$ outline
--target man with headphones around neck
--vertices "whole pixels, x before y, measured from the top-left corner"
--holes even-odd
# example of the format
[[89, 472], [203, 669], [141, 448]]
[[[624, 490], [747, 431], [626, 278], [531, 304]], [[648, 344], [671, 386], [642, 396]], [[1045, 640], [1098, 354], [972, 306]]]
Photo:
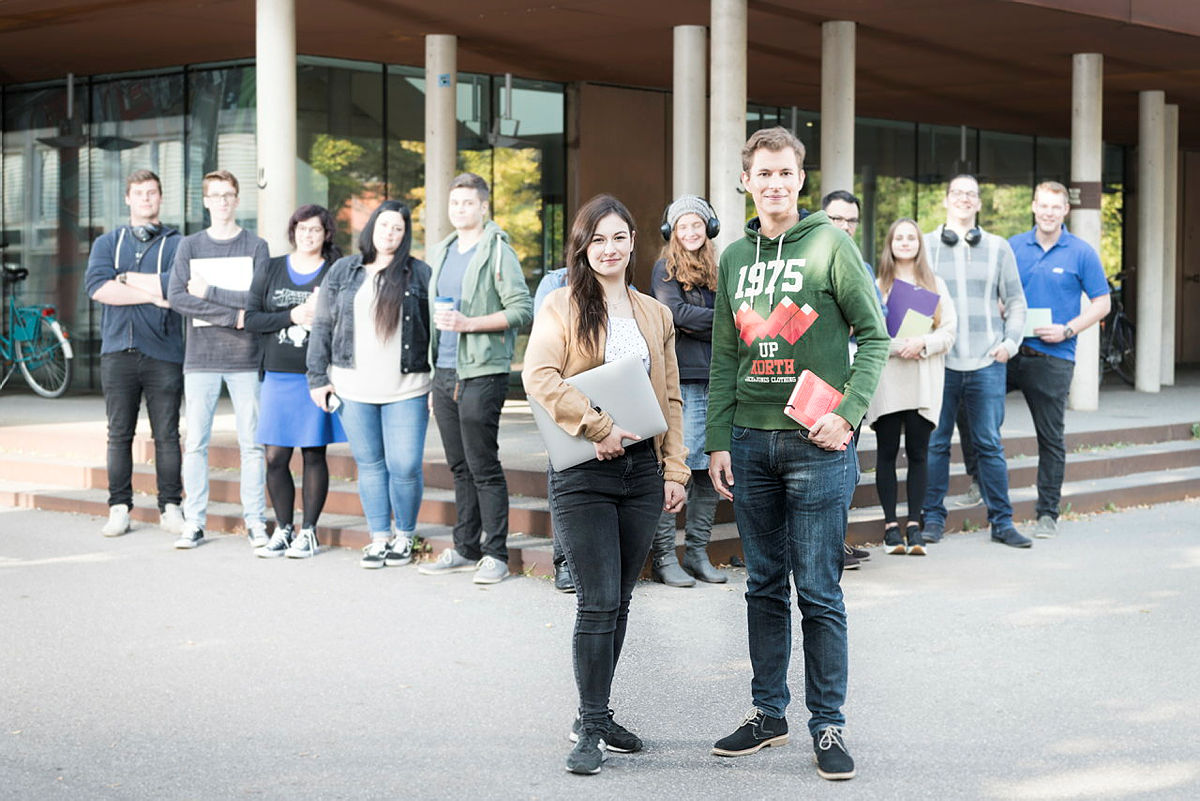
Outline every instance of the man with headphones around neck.
[[129, 224], [100, 236], [93, 245], [85, 275], [86, 293], [101, 306], [101, 377], [108, 427], [107, 466], [110, 514], [100, 533], [116, 537], [129, 531], [132, 506], [132, 444], [143, 394], [155, 445], [156, 484], [161, 528], [177, 534], [184, 523], [180, 508], [182, 497], [179, 417], [183, 386], [184, 343], [181, 317], [171, 309], [166, 294], [175, 253], [181, 238], [178, 231], [159, 222], [162, 193], [160, 177], [148, 170], [135, 170], [126, 181], [125, 202], [130, 211]]
[[930, 439], [928, 463], [929, 477], [923, 512], [925, 542], [939, 542], [945, 530], [946, 513], [945, 498], [948, 489], [950, 440], [961, 405], [969, 422], [969, 433], [977, 453], [980, 491], [987, 507], [992, 542], [1025, 549], [1033, 543], [1013, 526], [1006, 461], [1000, 431], [1005, 412], [1006, 362], [1017, 353], [1022, 337], [1027, 305], [1013, 251], [1005, 238], [981, 230], [976, 219], [981, 206], [978, 180], [972, 175], [957, 175], [950, 181], [944, 203], [947, 212], [945, 224], [925, 235], [925, 244], [934, 272], [946, 282], [958, 314], [958, 333], [953, 347], [947, 356], [943, 402], [939, 422]]

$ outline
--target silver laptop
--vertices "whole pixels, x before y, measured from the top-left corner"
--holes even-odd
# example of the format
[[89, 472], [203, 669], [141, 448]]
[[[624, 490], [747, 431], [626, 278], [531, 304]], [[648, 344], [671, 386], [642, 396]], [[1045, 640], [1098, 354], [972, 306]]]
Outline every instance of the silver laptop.
[[[647, 440], [666, 431], [667, 425], [648, 375], [640, 357], [630, 356], [599, 366], [564, 380], [588, 396], [591, 405], [609, 413], [617, 425]], [[531, 411], [545, 445], [551, 465], [555, 470], [563, 470], [596, 458], [593, 443], [585, 438], [572, 436], [560, 428], [548, 411], [532, 398], [529, 398]]]

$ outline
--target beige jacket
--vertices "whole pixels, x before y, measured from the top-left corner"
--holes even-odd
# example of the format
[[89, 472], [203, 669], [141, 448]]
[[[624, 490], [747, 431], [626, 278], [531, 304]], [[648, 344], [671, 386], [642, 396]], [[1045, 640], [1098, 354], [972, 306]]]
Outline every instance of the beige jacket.
[[905, 359], [898, 355], [904, 342], [892, 339], [889, 357], [863, 421], [872, 427], [879, 417], [899, 411], [915, 410], [936, 427], [940, 419], [944, 385], [946, 355], [955, 341], [957, 329], [957, 314], [946, 284], [941, 277], [936, 277], [938, 292], [941, 297], [938, 308], [940, 316], [938, 328], [922, 336], [925, 346], [919, 359]]
[[[550, 293], [537, 313], [524, 357], [522, 379], [527, 395], [542, 405], [567, 433], [598, 443], [611, 432], [613, 421], [609, 413], [593, 409], [586, 396], [563, 380], [602, 364], [607, 332], [601, 330], [596, 354], [584, 353], [576, 334], [576, 313], [567, 287]], [[630, 289], [635, 321], [649, 348], [651, 382], [668, 425], [668, 431], [654, 439], [665, 480], [686, 484], [691, 472], [684, 462], [687, 453], [682, 436], [682, 405], [674, 343], [675, 327], [669, 310], [656, 300]]]

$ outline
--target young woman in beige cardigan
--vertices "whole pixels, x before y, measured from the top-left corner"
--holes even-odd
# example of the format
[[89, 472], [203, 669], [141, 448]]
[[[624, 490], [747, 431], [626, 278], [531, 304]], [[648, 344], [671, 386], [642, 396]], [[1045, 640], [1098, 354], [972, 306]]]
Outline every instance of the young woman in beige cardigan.
[[[560, 540], [576, 587], [577, 610], [572, 649], [580, 707], [570, 738], [577, 743], [565, 762], [568, 770], [578, 774], [598, 774], [606, 751], [629, 752], [642, 750], [641, 738], [616, 722], [609, 704], [612, 681], [625, 636], [632, 591], [647, 558], [660, 514], [680, 511], [691, 471], [686, 467], [674, 325], [670, 311], [658, 301], [629, 288], [635, 232], [632, 215], [617, 198], [601, 194], [580, 207], [573, 220], [567, 252], [568, 286], [549, 293], [537, 315], [524, 357], [523, 384], [530, 399], [542, 405], [563, 430], [593, 442], [596, 458], [571, 468], [549, 471], [549, 502], [555, 537]], [[640, 356], [669, 429], [655, 439], [642, 440], [624, 429], [564, 379], [626, 356]]]
[[[901, 280], [938, 293], [941, 297], [933, 317], [932, 329], [922, 335], [892, 339], [888, 360], [865, 418], [877, 435], [876, 485], [885, 519], [884, 546], [889, 554], [926, 555], [919, 517], [926, 489], [928, 443], [940, 415], [943, 392], [945, 354], [952, 346], [957, 332], [957, 317], [946, 284], [931, 271], [924, 249], [922, 235], [915, 221], [904, 218], [893, 223], [888, 232], [878, 266], [877, 282], [885, 299], [889, 298], [895, 281]], [[906, 478], [908, 515], [905, 533], [901, 534], [896, 510], [897, 498], [896, 460], [903, 431], [908, 468]]]

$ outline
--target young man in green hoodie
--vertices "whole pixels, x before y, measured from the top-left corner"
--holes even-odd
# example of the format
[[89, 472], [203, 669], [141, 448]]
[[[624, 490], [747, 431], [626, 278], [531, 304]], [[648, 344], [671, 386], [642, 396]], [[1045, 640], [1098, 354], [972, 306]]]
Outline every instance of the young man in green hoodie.
[[[757, 216], [745, 226], [745, 237], [727, 247], [721, 256], [715, 309], [706, 442], [713, 486], [733, 503], [748, 572], [746, 597], [753, 707], [735, 732], [717, 742], [711, 751], [720, 756], [740, 756], [787, 743], [788, 668], [792, 647], [789, 577], [794, 581], [801, 614], [809, 727], [820, 776], [832, 780], [852, 778], [856, 772], [842, 735], [848, 663], [846, 617], [840, 584], [842, 547], [847, 523], [846, 493], [856, 479], [857, 463], [851, 435], [866, 410], [887, 358], [889, 341], [874, 288], [854, 242], [821, 211], [800, 219], [797, 203], [804, 179], [804, 145], [788, 130], [778, 126], [753, 133], [742, 151], [742, 184], [754, 200]], [[800, 374], [807, 369], [845, 396], [807, 431], [784, 412]], [[851, 366], [847, 344], [853, 330], [859, 348]]]
[[434, 249], [429, 260], [432, 270], [429, 298], [436, 332], [430, 337], [431, 362], [434, 366], [433, 410], [455, 486], [456, 521], [453, 530], [454, 547], [445, 549], [436, 561], [420, 565], [419, 572], [429, 575], [473, 571], [475, 584], [500, 583], [508, 574], [506, 545], [509, 509], [507, 483], [497, 452], [500, 415], [507, 391], [517, 329], [532, 320], [532, 302], [517, 255], [508, 242], [508, 234], [487, 218], [490, 195], [487, 183], [478, 175], [464, 172], [453, 180], [449, 197], [449, 217], [456, 230]]

